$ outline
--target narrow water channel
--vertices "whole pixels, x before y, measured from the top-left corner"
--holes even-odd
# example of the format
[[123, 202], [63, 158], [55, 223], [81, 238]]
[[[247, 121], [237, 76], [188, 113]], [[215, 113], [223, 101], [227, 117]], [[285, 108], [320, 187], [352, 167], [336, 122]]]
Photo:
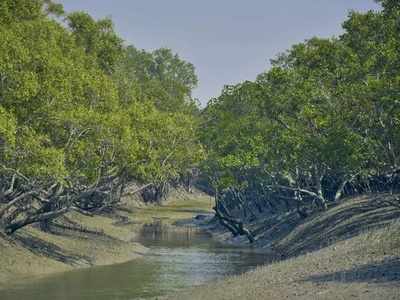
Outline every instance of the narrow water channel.
[[151, 249], [145, 257], [123, 264], [79, 270], [51, 276], [15, 286], [7, 290], [2, 290], [0, 296], [0, 300], [22, 300], [26, 299], [35, 300], [107, 300], [144, 299], [163, 295], [186, 288], [202, 284], [231, 275], [243, 273], [267, 261], [265, 256], [250, 250], [223, 246], [211, 240], [208, 235], [189, 228], [176, 228], [165, 226], [158, 223], [144, 226], [137, 240]]

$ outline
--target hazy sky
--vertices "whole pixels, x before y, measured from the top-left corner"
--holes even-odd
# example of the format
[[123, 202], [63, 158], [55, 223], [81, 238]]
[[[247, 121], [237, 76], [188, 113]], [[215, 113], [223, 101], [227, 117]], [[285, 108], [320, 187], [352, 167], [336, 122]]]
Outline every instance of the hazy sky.
[[314, 36], [323, 37], [330, 37], [341, 33], [341, 25], [350, 10], [364, 11], [379, 8], [372, 0], [206, 0], [63, 0], [59, 0], [67, 11], [84, 10], [97, 18], [107, 16], [113, 19], [117, 31], [127, 42], [139, 48], [148, 50], [164, 47], [171, 48], [183, 58], [194, 64], [199, 78], [199, 85], [194, 94], [204, 105], [211, 97], [218, 96], [223, 86], [245, 80], [252, 80], [260, 73], [269, 67], [269, 60], [292, 45]]

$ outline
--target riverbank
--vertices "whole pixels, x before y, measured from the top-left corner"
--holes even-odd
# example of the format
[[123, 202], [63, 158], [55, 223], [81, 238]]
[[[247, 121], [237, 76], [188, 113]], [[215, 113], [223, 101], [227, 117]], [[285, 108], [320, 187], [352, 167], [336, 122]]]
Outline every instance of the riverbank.
[[[43, 232], [39, 228], [30, 226], [20, 231], [12, 239], [0, 237], [0, 287], [50, 274], [101, 265], [117, 264], [141, 257], [148, 250], [138, 242], [131, 242], [146, 230], [154, 230], [152, 224], [172, 225], [188, 225], [187, 219], [192, 220], [193, 230], [208, 230], [217, 241], [237, 246], [253, 248], [252, 252], [265, 253], [267, 258], [274, 257], [276, 261], [239, 276], [230, 277], [172, 295], [168, 299], [338, 299], [398, 299], [400, 295], [400, 211], [377, 202], [378, 195], [366, 196], [348, 199], [324, 212], [300, 220], [293, 213], [272, 217], [259, 218], [246, 226], [256, 234], [256, 242], [251, 246], [245, 237], [234, 238], [215, 222], [193, 216], [210, 214], [213, 200], [201, 193], [193, 194], [176, 192], [161, 206], [146, 206], [127, 200], [115, 211], [92, 217], [71, 213], [57, 221], [58, 226], [51, 227], [51, 232]], [[180, 226], [173, 226], [168, 231], [171, 235], [180, 230]]]
[[139, 243], [133, 241], [138, 232], [142, 229], [143, 225], [152, 222], [156, 219], [161, 219], [167, 223], [173, 223], [179, 220], [191, 218], [196, 214], [208, 212], [210, 208], [210, 199], [202, 193], [189, 194], [182, 191], [174, 191], [162, 206], [146, 206], [138, 204], [138, 202], [125, 199], [120, 207], [111, 213], [104, 213], [91, 217], [72, 212], [59, 219], [46, 232], [35, 226], [29, 226], [19, 231], [11, 237], [0, 235], [0, 289], [10, 284], [23, 280], [81, 268], [86, 268], [94, 266], [111, 265], [126, 262], [141, 257], [148, 250]]
[[83, 217], [75, 213], [70, 213], [57, 223], [61, 226], [52, 226], [49, 232], [45, 232], [36, 227], [27, 227], [10, 237], [0, 236], [0, 288], [7, 284], [21, 280], [27, 277], [40, 276], [82, 268], [100, 265], [109, 265], [135, 259], [147, 251], [141, 244], [129, 242], [131, 235], [129, 226], [117, 229], [112, 218], [103, 216]]
[[[381, 204], [376, 197], [390, 197], [387, 195], [371, 195], [346, 200], [325, 212], [300, 220], [292, 214], [265, 219], [260, 219], [250, 224], [246, 224], [252, 231], [257, 233], [254, 246], [277, 257], [277, 262], [260, 267], [253, 271], [242, 275], [229, 278], [171, 296], [167, 299], [320, 299], [400, 299], [400, 210]], [[249, 242], [244, 237], [234, 238], [218, 225], [212, 222], [201, 226], [211, 231], [217, 240], [236, 245], [245, 245]]]

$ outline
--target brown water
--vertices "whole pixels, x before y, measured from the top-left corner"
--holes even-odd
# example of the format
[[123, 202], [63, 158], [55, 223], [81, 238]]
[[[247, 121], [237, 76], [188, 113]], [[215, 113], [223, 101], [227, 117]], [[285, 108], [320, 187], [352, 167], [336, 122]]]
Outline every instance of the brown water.
[[206, 234], [195, 231], [190, 228], [174, 230], [170, 227], [157, 224], [152, 224], [143, 228], [138, 241], [151, 249], [145, 257], [123, 264], [79, 270], [69, 272], [18, 284], [9, 289], [0, 291], [0, 300], [75, 300], [144, 299], [168, 294], [178, 290], [202, 284], [231, 275], [243, 273], [268, 260], [265, 256], [250, 250], [223, 246], [216, 243]]

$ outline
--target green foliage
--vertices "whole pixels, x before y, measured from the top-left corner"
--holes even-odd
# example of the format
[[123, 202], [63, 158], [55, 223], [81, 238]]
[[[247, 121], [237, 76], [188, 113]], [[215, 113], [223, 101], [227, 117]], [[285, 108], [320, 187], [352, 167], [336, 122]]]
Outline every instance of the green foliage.
[[96, 57], [98, 65], [108, 74], [111, 74], [114, 70], [116, 64], [119, 60], [122, 54], [122, 40], [115, 34], [112, 21], [109, 19], [103, 19], [98, 21], [94, 20], [91, 16], [84, 12], [75, 12], [68, 15], [67, 20], [70, 27], [74, 34], [77, 44], [85, 49], [86, 54]]
[[1, 16], [0, 23], [7, 24], [13, 22], [17, 22], [36, 19], [40, 18], [42, 16], [43, 0], [3, 0], [0, 4], [0, 14]]
[[202, 152], [196, 134], [198, 110], [191, 98], [191, 91], [197, 82], [193, 66], [181, 60], [169, 50], [161, 49], [150, 53], [135, 50], [134, 46], [124, 47], [122, 39], [114, 32], [112, 21], [108, 19], [96, 20], [84, 12], [75, 12], [66, 16], [64, 24], [53, 17], [64, 15], [62, 6], [49, 0], [5, 1], [0, 3], [0, 161], [3, 167], [16, 170], [33, 181], [46, 183], [57, 182], [67, 185], [89, 186], [108, 176], [120, 176], [127, 180], [135, 179], [146, 182], [162, 183], [177, 179], [201, 160]]
[[66, 175], [67, 175], [64, 163], [64, 153], [62, 149], [58, 149], [52, 146], [49, 138], [43, 135], [38, 134], [29, 128], [21, 127], [18, 131], [16, 146], [16, 154], [14, 158], [15, 162], [11, 166], [25, 175], [43, 181], [55, 181], [62, 182]]
[[397, 1], [381, 1], [384, 8], [383, 12], [352, 13], [343, 25], [345, 32], [340, 38], [330, 39], [314, 38], [295, 46], [272, 61], [273, 68], [259, 76], [255, 82], [247, 82], [226, 88], [220, 97], [211, 101], [203, 114], [204, 121], [207, 125], [201, 133], [201, 138], [205, 146], [208, 158], [202, 168], [209, 176], [215, 187], [220, 190], [229, 187], [241, 189], [256, 185], [266, 186], [281, 185], [307, 190], [324, 198], [334, 198], [342, 183], [358, 178], [381, 174], [389, 174], [399, 168], [400, 148], [400, 80], [400, 57], [399, 20], [400, 8]]
[[14, 116], [8, 112], [0, 105], [0, 162], [3, 163], [8, 159], [15, 149], [14, 150], [15, 145], [16, 133], [16, 122]]
[[197, 84], [197, 79], [193, 65], [180, 59], [178, 55], [174, 54], [168, 49], [160, 49], [149, 53], [142, 50], [138, 50], [131, 45], [126, 50], [114, 77], [120, 86], [120, 99], [126, 102], [130, 102], [134, 100], [144, 101], [153, 103], [159, 110], [172, 112], [183, 111], [192, 114], [197, 112], [198, 108], [194, 100], [191, 96], [191, 91]]
[[176, 179], [183, 175], [190, 168], [195, 167], [197, 162], [202, 158], [202, 149], [196, 138], [195, 131], [196, 125], [193, 119], [189, 116], [182, 113], [176, 113], [158, 112], [154, 106], [148, 104], [143, 111], [143, 105], [138, 105], [129, 111], [129, 118], [132, 122], [132, 126], [139, 129], [136, 134], [137, 143], [139, 150], [135, 157], [131, 152], [129, 158], [134, 168], [131, 170], [136, 178], [142, 178], [146, 181], [161, 183]]

